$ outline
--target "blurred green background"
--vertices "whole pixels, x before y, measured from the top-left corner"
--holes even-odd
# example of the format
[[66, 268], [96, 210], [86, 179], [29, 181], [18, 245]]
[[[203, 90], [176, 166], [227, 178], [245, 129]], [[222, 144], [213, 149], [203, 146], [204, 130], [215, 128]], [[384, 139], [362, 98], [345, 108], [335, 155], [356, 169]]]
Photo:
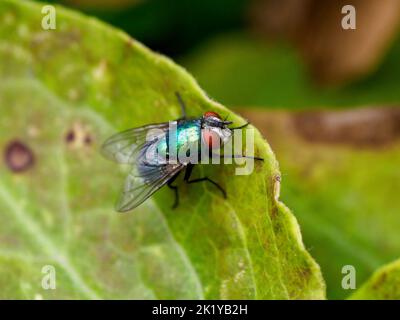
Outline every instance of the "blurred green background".
[[400, 98], [398, 87], [400, 64], [398, 60], [400, 49], [397, 32], [398, 26], [398, 4], [394, 1], [351, 1], [357, 8], [357, 30], [342, 30], [341, 25], [341, 7], [349, 3], [338, 0], [325, 5], [311, 0], [290, 1], [262, 0], [244, 0], [198, 1], [176, 0], [172, 1], [154, 0], [54, 0], [50, 2], [63, 4], [97, 17], [126, 31], [132, 36], [154, 50], [167, 55], [186, 67], [197, 79], [210, 96], [229, 106], [253, 106], [269, 108], [301, 108], [339, 106], [344, 107], [369, 104], [397, 103]]
[[[328, 298], [345, 298], [353, 292], [341, 287], [342, 267], [348, 264], [356, 266], [358, 287], [379, 267], [400, 257], [400, 201], [397, 194], [400, 189], [400, 143], [400, 117], [396, 107], [400, 100], [400, 2], [396, 0], [368, 0], [320, 2], [316, 0], [204, 0], [200, 1], [178, 0], [66, 0], [52, 1], [95, 16], [124, 30], [150, 48], [169, 56], [188, 69], [211, 97], [246, 116], [260, 128], [276, 153], [283, 174], [282, 200], [292, 209], [300, 224], [306, 247], [320, 265], [326, 281]], [[357, 11], [357, 30], [343, 30], [341, 8], [346, 4], [353, 4]]]

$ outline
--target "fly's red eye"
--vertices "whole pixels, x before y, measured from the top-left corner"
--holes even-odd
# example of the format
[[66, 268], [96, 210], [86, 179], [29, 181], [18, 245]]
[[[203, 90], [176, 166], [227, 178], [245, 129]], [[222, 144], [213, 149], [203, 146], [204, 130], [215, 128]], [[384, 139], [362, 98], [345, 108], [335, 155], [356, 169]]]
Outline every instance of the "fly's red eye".
[[204, 113], [204, 117], [215, 117], [219, 119], [221, 119], [220, 115], [217, 113], [212, 111], [208, 111]]
[[202, 132], [202, 137], [205, 144], [211, 149], [216, 149], [220, 148], [221, 144], [221, 141], [219, 135], [211, 130], [207, 129], [203, 129]]

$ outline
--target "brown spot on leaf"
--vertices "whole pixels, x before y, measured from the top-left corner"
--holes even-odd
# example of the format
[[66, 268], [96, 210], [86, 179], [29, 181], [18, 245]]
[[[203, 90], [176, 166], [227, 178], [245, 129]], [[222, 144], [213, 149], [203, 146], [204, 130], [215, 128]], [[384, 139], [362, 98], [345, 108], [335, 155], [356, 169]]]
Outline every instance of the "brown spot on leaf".
[[400, 109], [396, 108], [367, 108], [363, 109], [359, 109], [340, 111], [305, 112], [293, 116], [293, 122], [296, 130], [300, 135], [304, 139], [311, 142], [336, 143], [343, 143], [350, 144], [354, 146], [376, 146], [385, 145], [394, 141], [400, 138]]
[[383, 287], [383, 285], [387, 279], [387, 274], [385, 271], [384, 273], [380, 274], [376, 281], [375, 282], [372, 287], [374, 290], [378, 290], [382, 285]]
[[72, 143], [75, 139], [75, 132], [73, 130], [69, 130], [66, 135], [65, 137], [65, 141], [68, 143]]
[[275, 177], [272, 177], [272, 179], [270, 179], [269, 186], [269, 190], [273, 191], [272, 192], [271, 200], [269, 208], [270, 215], [271, 219], [275, 219], [279, 213], [279, 210], [277, 206], [277, 200], [275, 192], [275, 187], [276, 187], [275, 183], [276, 183]]
[[87, 134], [89, 135], [86, 135], [84, 139], [84, 143], [87, 145], [91, 145], [93, 140], [91, 136], [92, 135]]
[[27, 145], [21, 142], [16, 140], [9, 143], [6, 147], [4, 152], [4, 156], [5, 162], [8, 168], [15, 173], [19, 173], [24, 172], [31, 168], [34, 165], [35, 159], [33, 152]]
[[78, 149], [91, 146], [93, 144], [94, 138], [92, 133], [89, 127], [80, 122], [75, 122], [72, 126], [65, 134], [65, 141], [68, 146], [73, 149]]

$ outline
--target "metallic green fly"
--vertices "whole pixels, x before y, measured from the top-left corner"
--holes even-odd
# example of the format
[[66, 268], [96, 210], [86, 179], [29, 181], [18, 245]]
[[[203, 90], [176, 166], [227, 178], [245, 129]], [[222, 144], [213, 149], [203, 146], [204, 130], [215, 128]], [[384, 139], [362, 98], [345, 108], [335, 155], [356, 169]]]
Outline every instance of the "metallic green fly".
[[[214, 156], [213, 150], [222, 147], [232, 136], [233, 130], [245, 128], [248, 124], [233, 128], [227, 127], [233, 122], [224, 120], [215, 112], [209, 111], [199, 118], [190, 118], [186, 117], [185, 105], [180, 95], [176, 93], [177, 98], [182, 110], [182, 116], [179, 120], [156, 124], [151, 124], [141, 127], [129, 129], [114, 135], [105, 141], [102, 147], [103, 154], [108, 158], [119, 163], [131, 165], [133, 169], [127, 177], [122, 195], [116, 205], [116, 211], [125, 212], [133, 209], [142, 203], [165, 184], [175, 192], [174, 208], [178, 206], [179, 200], [178, 187], [172, 184], [181, 172], [185, 169], [184, 182], [189, 184], [201, 182], [207, 182], [213, 184], [222, 194], [226, 198], [226, 192], [218, 183], [207, 177], [191, 179], [193, 169], [199, 158], [205, 154], [202, 154], [206, 149], [207, 156]], [[238, 155], [232, 155], [231, 158], [249, 158], [262, 161], [262, 158]], [[187, 154], [187, 150], [197, 150], [194, 158]], [[182, 151], [187, 157], [183, 158], [175, 156]]]

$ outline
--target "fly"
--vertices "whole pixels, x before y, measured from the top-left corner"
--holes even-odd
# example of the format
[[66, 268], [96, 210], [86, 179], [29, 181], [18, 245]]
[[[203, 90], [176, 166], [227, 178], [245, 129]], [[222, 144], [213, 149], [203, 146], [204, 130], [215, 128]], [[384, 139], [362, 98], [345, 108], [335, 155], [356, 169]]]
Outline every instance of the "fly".
[[[182, 118], [172, 122], [175, 128], [171, 133], [171, 126], [169, 122], [148, 125], [123, 131], [112, 136], [103, 143], [102, 150], [103, 154], [108, 158], [119, 163], [131, 165], [133, 169], [126, 179], [122, 195], [116, 205], [116, 210], [120, 212], [130, 211], [138, 206], [162, 187], [166, 185], [175, 192], [174, 208], [178, 207], [179, 201], [178, 187], [172, 184], [184, 169], [184, 182], [188, 184], [203, 182], [207, 182], [215, 186], [221, 193], [223, 197], [227, 197], [225, 190], [216, 182], [208, 177], [190, 179], [195, 163], [189, 160], [184, 161], [171, 157], [171, 148], [178, 152], [196, 144], [200, 154], [200, 150], [208, 149], [209, 155], [213, 156], [212, 150], [219, 148], [230, 139], [234, 130], [246, 127], [248, 123], [239, 127], [233, 128], [227, 127], [233, 122], [224, 120], [216, 112], [208, 111], [198, 118], [187, 118], [185, 105], [180, 95], [176, 93], [177, 98], [182, 110]], [[260, 158], [238, 155], [232, 155], [233, 158], [251, 158], [257, 160], [264, 160]], [[171, 146], [171, 135], [176, 139]]]

